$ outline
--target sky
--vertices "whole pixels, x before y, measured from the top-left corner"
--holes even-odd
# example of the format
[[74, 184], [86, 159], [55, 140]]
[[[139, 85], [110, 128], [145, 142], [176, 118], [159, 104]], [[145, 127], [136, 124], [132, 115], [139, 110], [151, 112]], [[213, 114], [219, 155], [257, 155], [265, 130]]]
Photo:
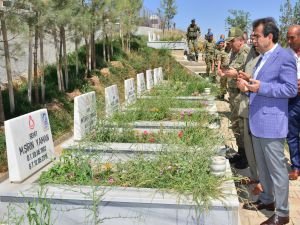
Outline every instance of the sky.
[[[228, 9], [243, 10], [250, 13], [250, 19], [253, 20], [264, 17], [273, 17], [279, 22], [280, 10], [280, 5], [286, 1], [284, 0], [204, 0], [175, 0], [177, 8], [177, 13], [173, 20], [176, 24], [176, 27], [180, 29], [185, 31], [193, 18], [196, 19], [196, 24], [200, 27], [201, 31], [201, 36], [207, 33], [208, 28], [211, 28], [214, 35], [214, 37], [219, 37], [221, 33], [226, 35], [227, 37], [228, 31], [225, 31], [225, 18], [230, 15]], [[154, 12], [157, 12], [157, 8], [160, 8], [160, 0], [144, 0], [144, 6], [148, 9]], [[296, 0], [291, 0], [291, 2], [294, 6]]]

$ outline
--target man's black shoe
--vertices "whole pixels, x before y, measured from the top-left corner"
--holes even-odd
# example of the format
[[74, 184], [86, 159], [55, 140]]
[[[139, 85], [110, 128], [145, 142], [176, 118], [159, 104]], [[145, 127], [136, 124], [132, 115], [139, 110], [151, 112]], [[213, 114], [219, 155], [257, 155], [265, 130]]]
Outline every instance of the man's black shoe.
[[238, 154], [233, 155], [235, 156], [229, 157], [225, 157], [230, 160], [228, 161], [232, 164], [237, 162], [243, 159], [242, 158], [239, 154]]
[[248, 162], [246, 160], [240, 159], [242, 160], [237, 161], [234, 165], [235, 168], [238, 169], [246, 169], [248, 166]]

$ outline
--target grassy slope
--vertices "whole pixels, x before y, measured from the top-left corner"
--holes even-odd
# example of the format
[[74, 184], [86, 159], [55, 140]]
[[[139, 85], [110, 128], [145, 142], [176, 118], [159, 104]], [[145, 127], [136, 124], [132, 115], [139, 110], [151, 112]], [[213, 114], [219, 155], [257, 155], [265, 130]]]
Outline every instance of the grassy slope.
[[[150, 68], [161, 66], [164, 67], [165, 79], [171, 79], [181, 81], [185, 81], [190, 79], [189, 75], [185, 72], [183, 68], [172, 58], [167, 50], [156, 50], [146, 47], [145, 39], [139, 37], [134, 39], [132, 43], [132, 53], [126, 54], [122, 51], [118, 42], [114, 43], [114, 55], [113, 60], [117, 60], [122, 62], [124, 68], [115, 68], [103, 62], [101, 55], [97, 55], [97, 67], [102, 68], [108, 66], [112, 75], [106, 77], [99, 74], [99, 70], [93, 71], [92, 74], [98, 76], [100, 81], [100, 86], [96, 91], [98, 100], [101, 104], [99, 110], [102, 111], [104, 104], [104, 88], [113, 84], [117, 84], [119, 89], [120, 96], [123, 101], [124, 97], [124, 80], [136, 76], [136, 74]], [[65, 93], [60, 93], [57, 88], [57, 82], [56, 69], [53, 65], [47, 67], [45, 71], [46, 93], [46, 105], [37, 104], [31, 107], [27, 100], [27, 85], [25, 84], [15, 90], [16, 113], [10, 116], [9, 109], [8, 95], [7, 91], [3, 91], [3, 97], [6, 119], [9, 119], [47, 106], [49, 115], [52, 133], [55, 140], [64, 133], [71, 131], [73, 124], [73, 102], [70, 101]], [[80, 67], [80, 76], [75, 76], [75, 58], [74, 54], [70, 54], [69, 59], [69, 71], [70, 87], [68, 92], [71, 92], [75, 89], [79, 89], [82, 93], [94, 90], [86, 78], [84, 80], [84, 70], [85, 48], [80, 48], [79, 57], [81, 62]], [[0, 131], [0, 173], [7, 170], [5, 138], [4, 131]], [[49, 110], [50, 103], [54, 103], [59, 106], [59, 110]], [[102, 44], [100, 43], [95, 47], [98, 54], [102, 54]]]

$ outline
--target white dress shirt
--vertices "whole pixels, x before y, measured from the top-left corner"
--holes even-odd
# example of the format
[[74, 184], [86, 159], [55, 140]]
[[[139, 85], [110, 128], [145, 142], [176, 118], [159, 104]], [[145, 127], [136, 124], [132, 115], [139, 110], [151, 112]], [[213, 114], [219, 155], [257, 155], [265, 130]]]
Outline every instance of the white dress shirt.
[[273, 49], [271, 49], [266, 52], [262, 54], [260, 54], [260, 57], [262, 57], [262, 59], [260, 63], [256, 68], [253, 75], [253, 79], [256, 79], [259, 72], [270, 56], [274, 51], [275, 49], [278, 45], [277, 43], [271, 48]]

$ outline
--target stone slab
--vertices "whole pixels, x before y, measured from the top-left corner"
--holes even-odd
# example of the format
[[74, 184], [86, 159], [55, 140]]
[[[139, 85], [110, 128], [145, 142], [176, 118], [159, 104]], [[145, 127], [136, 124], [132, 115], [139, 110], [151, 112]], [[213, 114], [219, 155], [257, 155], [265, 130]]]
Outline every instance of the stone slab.
[[154, 86], [154, 82], [152, 70], [148, 69], [150, 70], [146, 70], [146, 84], [147, 90], [151, 90]]
[[106, 88], [105, 89], [105, 105], [106, 115], [107, 117], [111, 117], [115, 111], [116, 112], [119, 111], [121, 106], [120, 103], [118, 90], [117, 85], [113, 85]]
[[[64, 225], [75, 224], [86, 224], [87, 215], [92, 213], [91, 209], [94, 205], [98, 205], [96, 211], [100, 218], [111, 218], [109, 219], [104, 219], [101, 224], [112, 224], [116, 225], [131, 224], [151, 225], [155, 224], [170, 225], [176, 224], [181, 225], [191, 224], [212, 225], [238, 225], [238, 220], [239, 216], [238, 212], [239, 204], [233, 181], [230, 180], [223, 183], [220, 189], [224, 197], [218, 200], [212, 198], [210, 210], [206, 211], [202, 209], [193, 201], [191, 196], [185, 196], [170, 192], [163, 192], [156, 189], [141, 188], [107, 187], [76, 186], [60, 185], [45, 185], [42, 198], [51, 204], [52, 214], [51, 214], [54, 224]], [[16, 205], [16, 209], [15, 214], [22, 214], [22, 206], [26, 207], [28, 201], [32, 201], [39, 197], [40, 186], [32, 181], [25, 184], [19, 185], [7, 182], [0, 186], [0, 218], [4, 218], [9, 203], [12, 206]], [[231, 176], [230, 167], [227, 161], [227, 176]], [[97, 200], [91, 196], [97, 196]]]
[[83, 94], [74, 98], [74, 137], [76, 140], [80, 140], [86, 136], [84, 135], [86, 135], [93, 130], [96, 124], [97, 120], [96, 100], [96, 96], [95, 91], [84, 94]]
[[180, 49], [185, 50], [187, 47], [187, 45], [185, 41], [170, 42], [164, 41], [148, 41], [147, 44], [147, 46], [152, 48], [159, 49], [171, 49], [175, 50], [176, 49]]
[[144, 73], [140, 73], [138, 74], [137, 75], [137, 96], [140, 96], [145, 93], [146, 89], [146, 84], [145, 80]]
[[47, 109], [42, 109], [5, 121], [5, 134], [7, 149], [7, 153], [9, 176], [9, 180], [12, 182], [21, 182], [38, 171], [50, 162], [52, 157], [54, 157], [54, 146], [52, 136]]
[[125, 98], [125, 106], [127, 106], [135, 103], [137, 98], [136, 97], [136, 93], [135, 89], [134, 78], [131, 78], [124, 81]]

